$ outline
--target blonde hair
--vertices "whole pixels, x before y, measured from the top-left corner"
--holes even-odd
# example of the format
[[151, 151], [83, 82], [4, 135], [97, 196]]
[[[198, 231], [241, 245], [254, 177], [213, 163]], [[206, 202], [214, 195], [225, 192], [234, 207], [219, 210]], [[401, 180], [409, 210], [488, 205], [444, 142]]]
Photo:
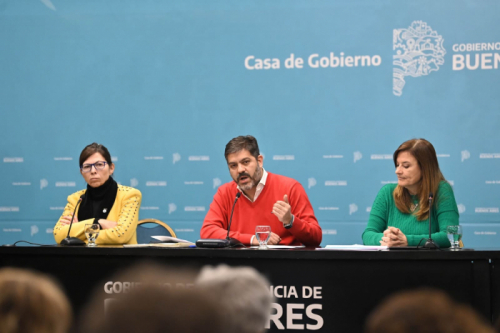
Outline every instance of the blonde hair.
[[[429, 208], [429, 194], [432, 193], [436, 199], [440, 181], [446, 181], [440, 170], [435, 150], [432, 144], [428, 141], [424, 139], [413, 139], [407, 141], [400, 145], [393, 155], [394, 164], [397, 168], [397, 159], [400, 152], [408, 152], [416, 159], [421, 170], [422, 177], [417, 195], [419, 199], [419, 208], [414, 214], [419, 222], [425, 220], [429, 217], [430, 206]], [[412, 203], [411, 195], [407, 189], [398, 185], [393, 193], [396, 206], [401, 212], [409, 214], [411, 213], [410, 207]]]
[[72, 312], [69, 301], [54, 280], [43, 274], [36, 272], [22, 269], [10, 268], [4, 268], [0, 270], [0, 332], [5, 333], [63, 333], [67, 332], [72, 320]]

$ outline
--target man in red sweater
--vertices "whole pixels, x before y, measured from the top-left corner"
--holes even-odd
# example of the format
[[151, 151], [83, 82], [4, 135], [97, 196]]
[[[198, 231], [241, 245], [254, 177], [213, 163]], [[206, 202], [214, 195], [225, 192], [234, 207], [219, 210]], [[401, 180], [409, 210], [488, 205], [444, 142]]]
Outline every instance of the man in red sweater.
[[239, 199], [235, 206], [229, 236], [238, 240], [246, 245], [258, 245], [258, 240], [254, 237], [256, 225], [270, 225], [272, 232], [267, 244], [319, 246], [322, 239], [322, 232], [306, 193], [300, 183], [293, 179], [280, 175], [269, 173], [263, 169], [263, 157], [260, 153], [256, 139], [252, 136], [240, 136], [230, 140], [225, 149], [225, 156], [230, 174], [234, 181], [225, 184], [219, 187], [204, 221], [200, 232], [201, 238], [209, 238], [226, 239], [228, 227], [232, 207], [237, 193], [241, 192], [244, 198]]

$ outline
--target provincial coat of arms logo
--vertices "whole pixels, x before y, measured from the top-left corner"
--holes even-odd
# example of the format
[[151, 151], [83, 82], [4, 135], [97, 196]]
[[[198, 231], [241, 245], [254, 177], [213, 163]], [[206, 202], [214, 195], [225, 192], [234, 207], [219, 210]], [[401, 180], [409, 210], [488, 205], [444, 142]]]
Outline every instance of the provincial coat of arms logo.
[[394, 29], [393, 34], [393, 49], [395, 53], [393, 57], [393, 93], [397, 96], [401, 96], [405, 81], [405, 76], [417, 77], [429, 75], [432, 71], [438, 71], [440, 66], [444, 64], [444, 56], [446, 52], [443, 46], [444, 38], [422, 21], [415, 21], [406, 29]]

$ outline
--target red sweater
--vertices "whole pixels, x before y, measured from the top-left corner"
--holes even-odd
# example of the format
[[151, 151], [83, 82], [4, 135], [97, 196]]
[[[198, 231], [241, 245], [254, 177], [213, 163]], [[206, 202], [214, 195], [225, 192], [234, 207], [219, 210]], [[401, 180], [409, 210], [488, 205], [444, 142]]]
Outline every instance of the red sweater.
[[[271, 230], [282, 238], [281, 245], [294, 245], [319, 246], [322, 239], [322, 232], [306, 193], [301, 184], [293, 179], [284, 176], [268, 173], [266, 184], [255, 202], [252, 202], [243, 196], [238, 199], [234, 209], [230, 237], [237, 239], [245, 245], [249, 245], [257, 225], [271, 225]], [[238, 191], [236, 182], [230, 182], [219, 187], [204, 221], [200, 232], [201, 238], [211, 238], [222, 239], [226, 238], [231, 209]], [[293, 227], [286, 230], [283, 225], [272, 212], [273, 205], [278, 201], [283, 199], [284, 194], [288, 195], [291, 211], [294, 216]]]

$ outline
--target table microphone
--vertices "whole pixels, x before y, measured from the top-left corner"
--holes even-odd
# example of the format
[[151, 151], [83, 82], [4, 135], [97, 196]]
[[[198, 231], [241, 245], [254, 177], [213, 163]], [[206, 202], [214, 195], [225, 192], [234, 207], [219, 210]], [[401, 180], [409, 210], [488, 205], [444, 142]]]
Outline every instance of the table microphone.
[[431, 222], [432, 210], [433, 192], [429, 193], [429, 237], [423, 247], [423, 248], [430, 249], [439, 249], [439, 245], [433, 240], [432, 241], [431, 232]]
[[73, 215], [71, 220], [70, 225], [68, 232], [67, 237], [60, 242], [60, 245], [73, 246], [85, 245], [85, 242], [75, 237], [69, 237], [74, 218], [77, 209], [80, 204], [84, 198], [86, 194], [82, 194], [78, 200], [78, 201], [75, 207]]
[[240, 241], [234, 238], [230, 238], [229, 235], [231, 225], [232, 221], [233, 214], [235, 205], [237, 201], [241, 195], [241, 192], [238, 192], [236, 195], [233, 205], [229, 222], [228, 227], [228, 229], [226, 239], [229, 243], [228, 247], [235, 247], [244, 246]]
[[232, 208], [230, 218], [228, 225], [228, 230], [227, 234], [226, 239], [199, 239], [196, 243], [196, 247], [215, 248], [223, 248], [230, 247], [245, 246], [241, 242], [236, 239], [229, 237], [229, 234], [235, 205], [239, 197], [241, 196], [241, 192], [237, 192]]

